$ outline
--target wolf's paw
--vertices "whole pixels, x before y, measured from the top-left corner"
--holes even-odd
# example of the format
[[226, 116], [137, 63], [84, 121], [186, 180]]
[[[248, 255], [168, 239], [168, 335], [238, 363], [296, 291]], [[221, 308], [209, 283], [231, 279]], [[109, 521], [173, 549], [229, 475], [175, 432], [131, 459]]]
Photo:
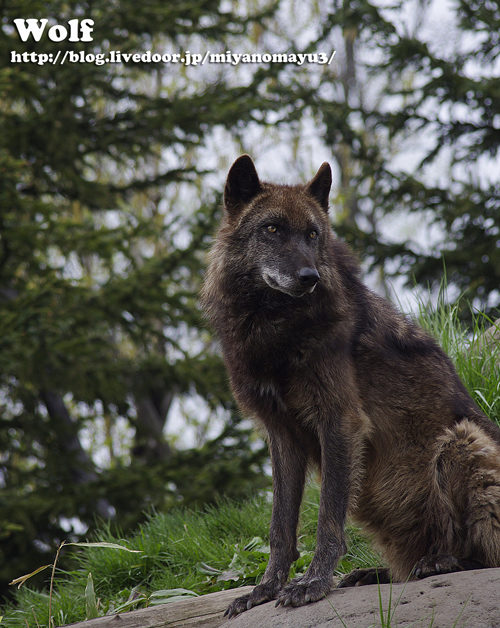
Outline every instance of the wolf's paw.
[[425, 556], [417, 562], [412, 572], [413, 576], [420, 579], [435, 575], [480, 568], [484, 566], [477, 561], [457, 558], [455, 556], [446, 554], [438, 554], [436, 555], [429, 555]]
[[250, 598], [250, 594], [248, 594], [237, 598], [229, 605], [224, 613], [225, 617], [231, 618], [238, 615], [247, 609], [247, 605]]
[[341, 588], [374, 584], [390, 583], [391, 579], [390, 569], [386, 568], [366, 568], [362, 569], [355, 569], [341, 579], [336, 588]]
[[303, 577], [293, 580], [282, 589], [279, 594], [277, 599], [276, 606], [291, 606], [295, 607], [304, 605], [321, 599], [327, 595], [331, 588], [331, 583], [329, 579], [315, 578], [310, 580]]
[[251, 593], [237, 598], [229, 605], [224, 614], [225, 617], [231, 618], [253, 607], [274, 599], [275, 599], [279, 590], [279, 585], [272, 581], [255, 586]]

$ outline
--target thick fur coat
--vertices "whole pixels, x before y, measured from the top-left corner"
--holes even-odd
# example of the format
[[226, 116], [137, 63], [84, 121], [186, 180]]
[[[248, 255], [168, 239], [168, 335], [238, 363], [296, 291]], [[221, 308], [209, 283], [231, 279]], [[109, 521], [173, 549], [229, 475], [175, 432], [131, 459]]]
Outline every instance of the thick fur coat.
[[[296, 606], [319, 599], [330, 590], [334, 566], [346, 550], [344, 529], [347, 512], [371, 534], [391, 569], [384, 576], [397, 580], [480, 566], [500, 566], [500, 430], [476, 406], [457, 375], [451, 361], [428, 334], [361, 283], [358, 265], [348, 247], [333, 234], [327, 213], [332, 171], [326, 162], [308, 184], [289, 186], [261, 182], [250, 157], [243, 155], [233, 165], [226, 181], [224, 218], [212, 248], [202, 294], [204, 310], [220, 340], [234, 395], [242, 410], [264, 426], [268, 439], [273, 471], [273, 511], [270, 531], [271, 557], [262, 581], [251, 594], [237, 599], [228, 609], [229, 616], [276, 597], [279, 604]], [[287, 584], [290, 565], [297, 557], [296, 532], [306, 470], [311, 462], [321, 470], [321, 490], [316, 553], [305, 575]], [[358, 570], [343, 580], [342, 585], [374, 582], [373, 570]]]

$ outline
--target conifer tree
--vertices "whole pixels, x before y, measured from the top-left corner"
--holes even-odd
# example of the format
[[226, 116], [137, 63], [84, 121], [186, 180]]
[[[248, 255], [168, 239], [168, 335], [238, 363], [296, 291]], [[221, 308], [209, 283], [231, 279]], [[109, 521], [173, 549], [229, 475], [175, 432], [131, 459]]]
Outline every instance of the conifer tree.
[[[498, 173], [500, 134], [498, 129], [499, 103], [498, 67], [500, 12], [495, 4], [457, 0], [448, 9], [447, 20], [440, 29], [441, 39], [424, 27], [433, 3], [416, 3], [412, 12], [403, 13], [403, 2], [388, 8], [370, 1], [354, 2], [335, 2], [323, 24], [323, 41], [339, 30], [345, 42], [344, 72], [329, 98], [315, 99], [313, 106], [325, 126], [325, 138], [332, 151], [340, 155], [341, 181], [337, 230], [354, 244], [363, 257], [390, 276], [404, 275], [411, 286], [415, 280], [424, 287], [439, 287], [445, 272], [451, 298], [462, 292], [478, 307], [495, 316], [500, 305], [500, 193]], [[393, 224], [393, 216], [405, 217], [415, 231], [399, 235], [381, 227]], [[418, 236], [424, 225], [435, 226], [433, 242]]]
[[[0, 403], [0, 484], [0, 578], [3, 588], [8, 580], [41, 564], [61, 539], [94, 526], [96, 517], [114, 516], [123, 529], [135, 523], [149, 507], [212, 500], [221, 493], [237, 496], [262, 483], [263, 448], [250, 446], [248, 432], [239, 428], [220, 358], [206, 349], [204, 326], [196, 304], [204, 250], [214, 227], [220, 197], [202, 186], [202, 170], [192, 157], [214, 128], [230, 129], [252, 118], [254, 110], [277, 106], [256, 92], [264, 77], [251, 77], [244, 89], [217, 76], [212, 84], [195, 70], [166, 63], [92, 63], [100, 55], [152, 52], [181, 54], [192, 44], [203, 47], [224, 45], [225, 37], [241, 37], [262, 14], [244, 16], [221, 8], [219, 1], [176, 3], [30, 2], [1, 5], [0, 72]], [[174, 397], [197, 393], [213, 412], [225, 409], [229, 422], [221, 434], [194, 451], [178, 451], [165, 437], [164, 428]], [[39, 40], [22, 41], [13, 23], [21, 16], [65, 24], [75, 18], [94, 20], [93, 40], [89, 42], [53, 42], [45, 33]], [[11, 54], [63, 55], [68, 49], [87, 58], [87, 63], [18, 62]], [[99, 452], [108, 451], [107, 463], [93, 456], [83, 437], [92, 440], [98, 428], [106, 435]], [[133, 434], [131, 446], [119, 447], [118, 426]]]

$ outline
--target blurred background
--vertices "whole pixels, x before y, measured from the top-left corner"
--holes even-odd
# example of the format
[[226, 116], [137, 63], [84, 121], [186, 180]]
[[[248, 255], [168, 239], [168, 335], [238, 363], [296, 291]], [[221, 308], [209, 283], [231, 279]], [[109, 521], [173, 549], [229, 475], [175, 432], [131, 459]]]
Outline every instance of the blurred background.
[[[213, 502], [222, 494], [239, 500], [270, 484], [266, 447], [234, 405], [216, 343], [205, 324], [197, 301], [207, 250], [220, 217], [223, 183], [230, 164], [242, 151], [253, 155], [261, 178], [290, 183], [305, 182], [326, 159], [335, 170], [330, 213], [334, 230], [357, 250], [369, 285], [411, 311], [416, 296], [436, 300], [445, 275], [449, 301], [464, 293], [473, 306], [496, 318], [500, 302], [500, 80], [500, 4], [495, 1], [379, 1], [218, 0], [91, 2], [34, 1], [0, 2], [0, 596], [11, 579], [50, 561], [61, 539], [76, 540], [90, 535], [98, 520], [111, 519], [123, 532], [135, 527], [151, 511]], [[95, 54], [108, 52], [199, 53], [336, 53], [331, 64], [258, 63], [186, 65], [159, 63], [57, 64], [11, 63], [11, 51], [46, 53], [69, 50]], [[18, 18], [49, 18], [49, 25], [80, 17], [94, 20], [93, 42], [21, 41], [12, 21]]]

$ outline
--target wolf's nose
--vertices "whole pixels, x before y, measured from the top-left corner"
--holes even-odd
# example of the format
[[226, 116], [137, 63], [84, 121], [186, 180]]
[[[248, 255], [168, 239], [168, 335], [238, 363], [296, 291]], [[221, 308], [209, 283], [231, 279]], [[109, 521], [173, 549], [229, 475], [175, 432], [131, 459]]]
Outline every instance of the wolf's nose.
[[309, 287], [315, 285], [319, 281], [320, 277], [318, 272], [315, 268], [307, 267], [302, 267], [299, 271], [299, 279], [301, 283], [305, 286]]

